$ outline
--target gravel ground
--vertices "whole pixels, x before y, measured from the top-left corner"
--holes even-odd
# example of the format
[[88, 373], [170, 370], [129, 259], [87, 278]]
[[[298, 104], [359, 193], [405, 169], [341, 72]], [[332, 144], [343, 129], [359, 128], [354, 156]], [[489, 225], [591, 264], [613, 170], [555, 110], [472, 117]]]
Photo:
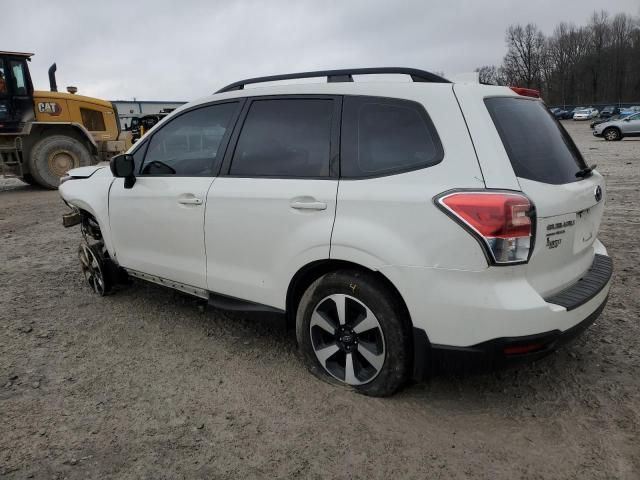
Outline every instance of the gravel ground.
[[609, 196], [600, 237], [614, 258], [616, 272], [608, 306], [596, 324], [575, 342], [542, 361], [516, 369], [462, 378], [445, 375], [410, 387], [390, 399], [367, 398], [318, 381], [306, 371], [297, 357], [294, 335], [276, 318], [231, 314], [204, 309], [201, 301], [140, 281], [104, 299], [92, 296], [81, 275], [76, 255], [79, 229], [63, 229], [60, 218], [65, 209], [55, 192], [42, 191], [13, 180], [0, 180], [0, 478], [261, 478], [266, 476], [317, 478], [576, 478], [640, 479], [640, 248], [637, 241], [640, 233], [640, 138], [608, 143], [591, 136], [587, 123], [566, 124], [587, 158], [607, 177]]

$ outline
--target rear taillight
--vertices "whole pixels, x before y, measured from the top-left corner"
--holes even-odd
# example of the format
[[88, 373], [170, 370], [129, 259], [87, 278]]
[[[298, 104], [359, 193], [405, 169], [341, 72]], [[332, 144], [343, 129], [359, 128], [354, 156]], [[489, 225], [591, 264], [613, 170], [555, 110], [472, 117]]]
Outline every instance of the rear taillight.
[[510, 89], [519, 95], [523, 96], [527, 96], [535, 98], [540, 98], [540, 94], [539, 90], [522, 87], [517, 87], [511, 86]]
[[533, 249], [535, 220], [534, 208], [530, 200], [523, 194], [506, 192], [490, 191], [460, 191], [444, 194], [436, 198], [436, 204], [445, 212], [476, 237], [485, 250], [491, 263], [501, 265], [527, 262]]

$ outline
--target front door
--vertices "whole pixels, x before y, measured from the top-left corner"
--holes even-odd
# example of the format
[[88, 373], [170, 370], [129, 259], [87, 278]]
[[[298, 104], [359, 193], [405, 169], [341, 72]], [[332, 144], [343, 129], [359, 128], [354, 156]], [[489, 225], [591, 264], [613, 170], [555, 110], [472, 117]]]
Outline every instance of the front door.
[[206, 263], [204, 233], [204, 219], [207, 195], [220, 167], [220, 160], [238, 110], [238, 101], [207, 105], [178, 114], [143, 141], [134, 154], [136, 161], [136, 181], [132, 188], [124, 188], [124, 179], [118, 177], [111, 187], [109, 209], [110, 224], [116, 259], [122, 267], [206, 290]]
[[329, 258], [330, 240], [335, 214], [338, 179], [337, 163], [340, 98], [319, 96], [297, 97], [266, 97], [249, 99], [244, 109], [242, 127], [235, 132], [223, 166], [223, 173], [209, 189], [205, 222], [205, 241], [207, 253], [207, 284], [210, 291], [284, 310], [287, 285], [297, 269], [315, 260]]
[[640, 136], [640, 113], [629, 116], [623, 123], [623, 130], [625, 135], [632, 136]]

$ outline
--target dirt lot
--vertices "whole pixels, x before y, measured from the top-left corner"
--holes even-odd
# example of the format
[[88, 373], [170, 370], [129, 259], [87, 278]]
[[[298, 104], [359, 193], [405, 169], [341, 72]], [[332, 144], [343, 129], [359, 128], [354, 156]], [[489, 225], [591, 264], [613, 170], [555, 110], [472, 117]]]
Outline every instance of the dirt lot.
[[616, 264], [615, 279], [605, 314], [577, 341], [543, 361], [518, 369], [464, 378], [442, 377], [410, 387], [391, 399], [371, 399], [319, 382], [298, 362], [294, 335], [277, 319], [228, 314], [204, 309], [198, 300], [141, 282], [104, 299], [92, 296], [81, 275], [76, 255], [79, 229], [62, 229], [60, 217], [65, 210], [56, 193], [39, 190], [13, 180], [0, 180], [0, 478], [259, 478], [268, 476], [314, 478], [576, 478], [640, 479], [640, 215], [640, 139], [609, 143], [592, 137], [587, 124], [567, 123], [585, 156], [608, 178], [608, 201], [601, 236]]

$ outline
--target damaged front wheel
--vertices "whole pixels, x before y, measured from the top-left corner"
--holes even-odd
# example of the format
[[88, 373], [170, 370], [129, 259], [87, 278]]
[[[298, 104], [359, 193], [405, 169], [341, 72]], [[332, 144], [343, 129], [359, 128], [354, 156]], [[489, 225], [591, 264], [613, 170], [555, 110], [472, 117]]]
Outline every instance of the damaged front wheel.
[[111, 281], [105, 273], [106, 271], [105, 264], [102, 259], [103, 257], [99, 244], [94, 245], [90, 245], [86, 243], [82, 243], [79, 248], [79, 257], [83, 273], [89, 285], [95, 293], [101, 296], [108, 294], [111, 289]]

